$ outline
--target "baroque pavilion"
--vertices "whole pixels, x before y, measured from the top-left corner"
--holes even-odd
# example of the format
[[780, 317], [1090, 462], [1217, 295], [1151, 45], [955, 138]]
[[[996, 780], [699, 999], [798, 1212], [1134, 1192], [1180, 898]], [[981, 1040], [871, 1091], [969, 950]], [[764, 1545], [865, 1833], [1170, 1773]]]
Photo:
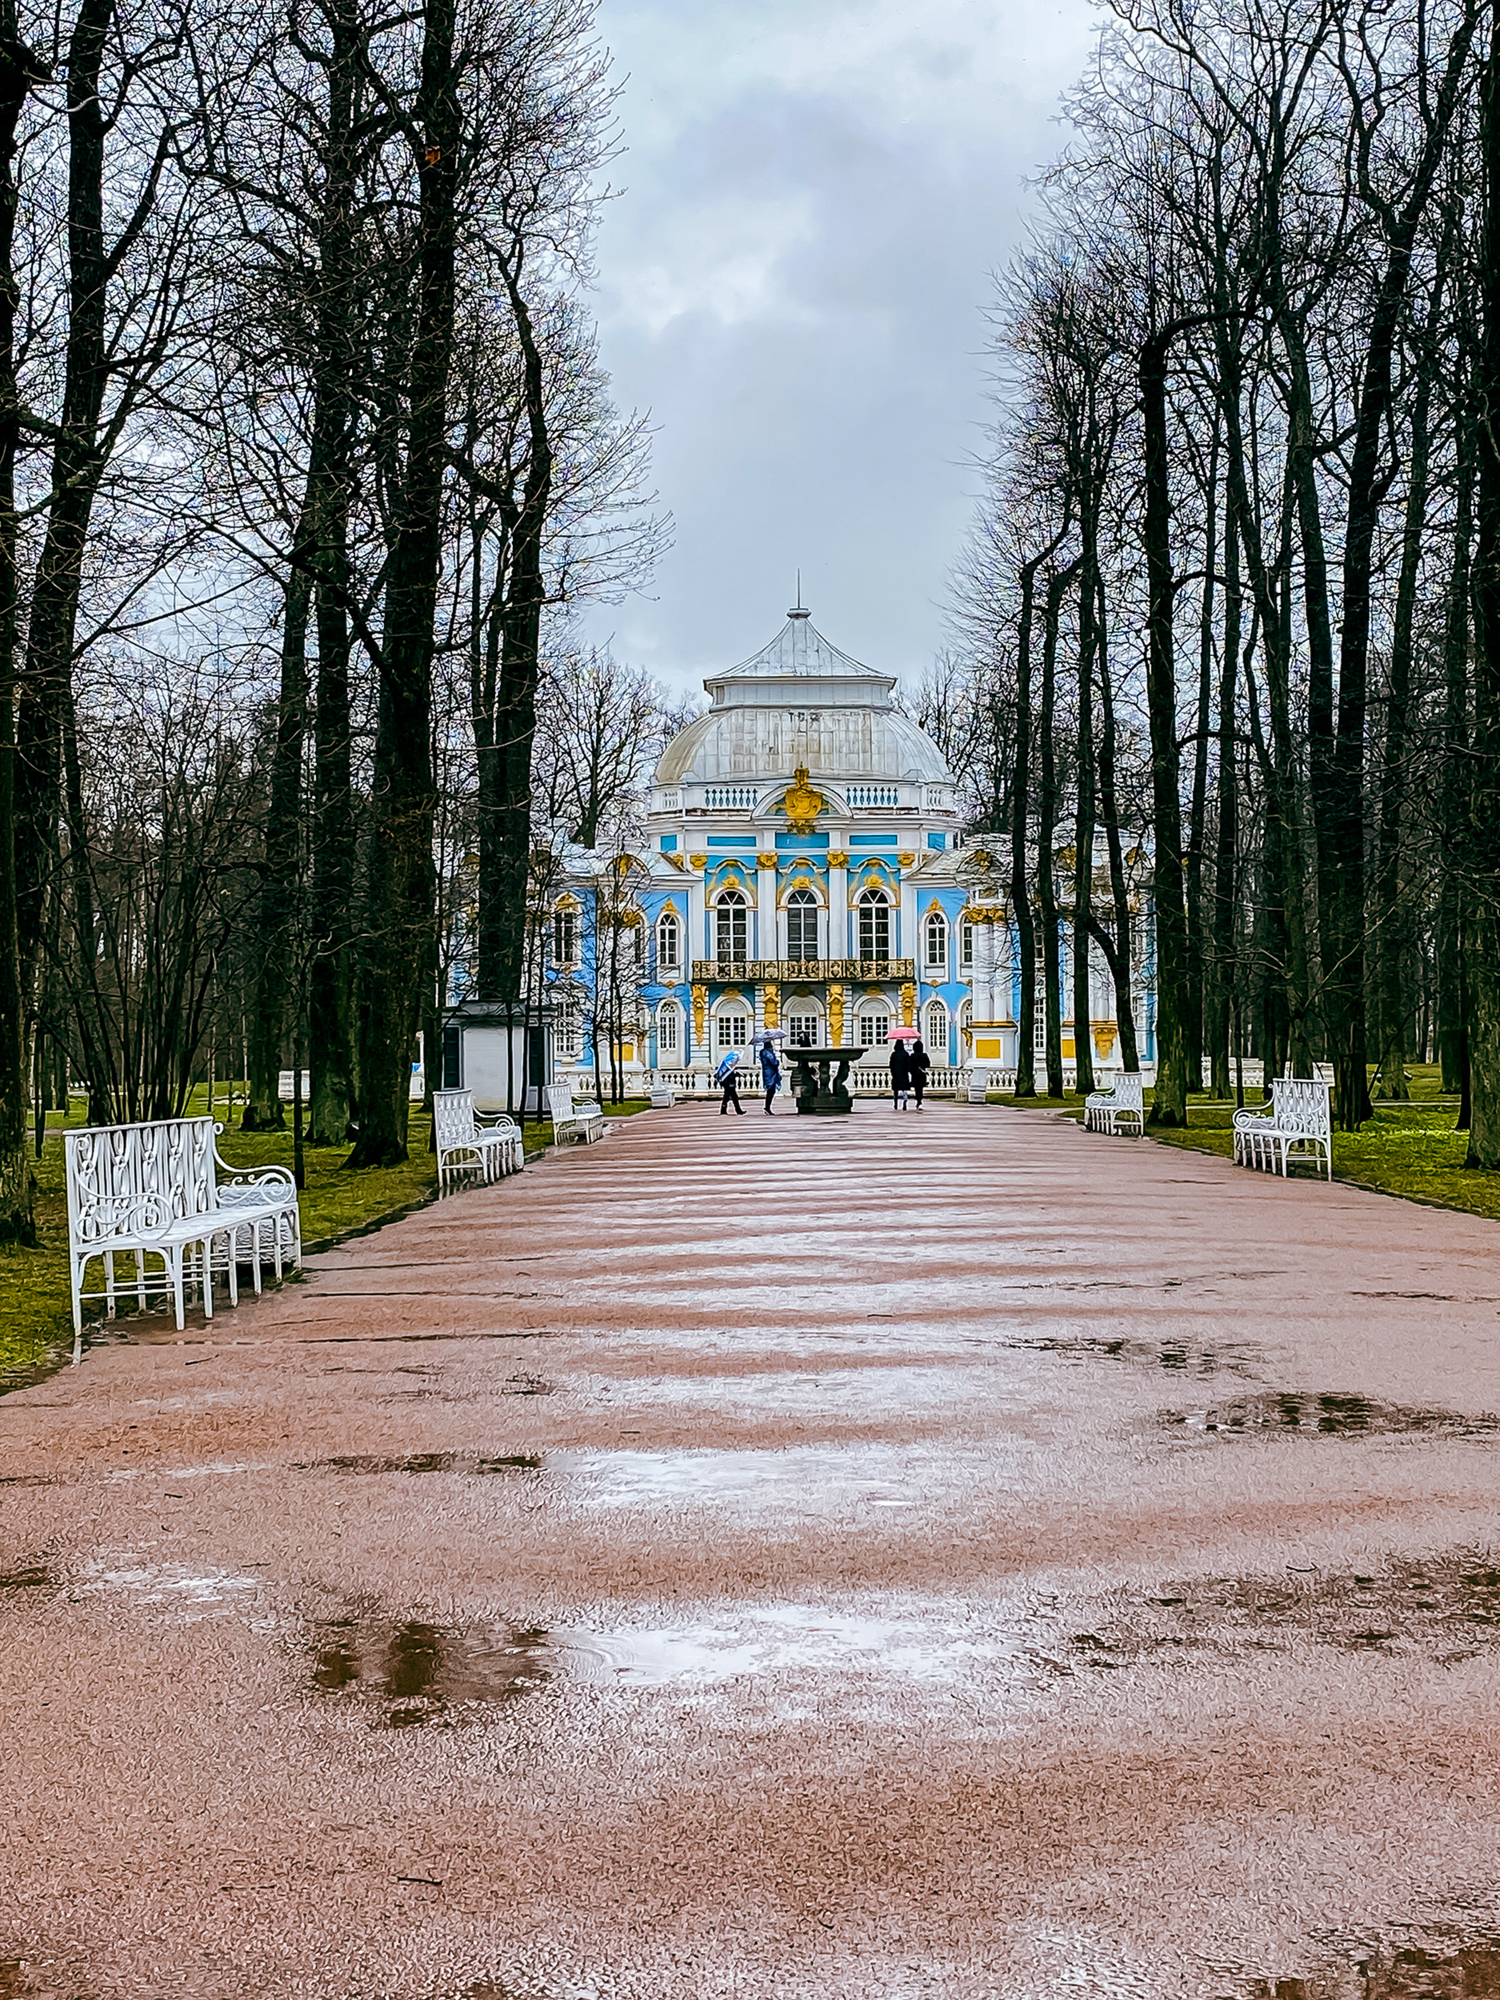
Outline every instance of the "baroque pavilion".
[[[624, 1069], [702, 1081], [731, 1049], [749, 1055], [758, 1029], [782, 1028], [786, 1044], [881, 1048], [896, 1023], [919, 1027], [936, 1069], [984, 1064], [1007, 1071], [1015, 1065], [1019, 978], [1003, 868], [964, 836], [952, 773], [937, 745], [891, 701], [896, 680], [849, 657], [821, 636], [799, 603], [773, 641], [743, 662], [704, 679], [711, 704], [670, 742], [657, 766], [631, 896], [634, 1025], [621, 1035]], [[553, 998], [593, 985], [601, 857], [572, 850], [557, 888], [548, 951]], [[562, 1009], [557, 1040], [558, 1068], [592, 1084], [593, 1050]], [[1094, 1003], [1096, 1056], [1107, 1064], [1114, 1042], [1113, 1001], [1105, 990]], [[1073, 1058], [1070, 1022], [1063, 1053]]]

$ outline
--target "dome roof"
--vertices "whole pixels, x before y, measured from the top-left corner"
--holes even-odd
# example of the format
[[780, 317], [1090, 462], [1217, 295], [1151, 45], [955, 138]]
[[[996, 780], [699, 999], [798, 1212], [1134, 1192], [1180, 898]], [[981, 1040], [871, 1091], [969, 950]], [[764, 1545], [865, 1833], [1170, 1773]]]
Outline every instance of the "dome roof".
[[814, 782], [898, 780], [952, 784], [952, 775], [937, 745], [911, 720], [890, 705], [895, 679], [860, 663], [830, 644], [811, 624], [808, 612], [798, 605], [775, 640], [740, 664], [704, 680], [714, 705], [671, 740], [657, 765], [656, 784], [665, 786], [733, 780], [770, 785], [806, 766]]

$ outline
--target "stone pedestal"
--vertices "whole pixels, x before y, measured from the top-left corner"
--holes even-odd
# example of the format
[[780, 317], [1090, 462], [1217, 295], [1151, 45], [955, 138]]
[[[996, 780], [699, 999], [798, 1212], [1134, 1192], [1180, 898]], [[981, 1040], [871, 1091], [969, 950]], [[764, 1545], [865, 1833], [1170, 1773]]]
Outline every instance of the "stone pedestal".
[[799, 1114], [816, 1115], [834, 1115], [852, 1113], [853, 1104], [850, 1092], [844, 1087], [852, 1062], [861, 1051], [842, 1047], [799, 1048], [791, 1051], [796, 1060], [791, 1083]]

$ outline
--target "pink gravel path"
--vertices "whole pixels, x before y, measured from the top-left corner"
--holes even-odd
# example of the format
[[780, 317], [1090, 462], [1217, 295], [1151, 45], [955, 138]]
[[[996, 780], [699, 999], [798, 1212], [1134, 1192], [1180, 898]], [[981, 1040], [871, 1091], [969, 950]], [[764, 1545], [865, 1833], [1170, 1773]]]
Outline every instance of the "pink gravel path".
[[5, 1717], [0, 1996], [533, 2000], [1112, 1995], [1230, 2000], [1500, 1994], [1500, 1524], [1500, 1235], [1493, 1225], [1312, 1181], [1285, 1184], [1163, 1146], [1095, 1138], [1046, 1115], [936, 1104], [919, 1118], [864, 1104], [846, 1121], [662, 1112], [316, 1259], [309, 1280], [196, 1327], [93, 1349], [82, 1366], [0, 1402], [0, 1606]]

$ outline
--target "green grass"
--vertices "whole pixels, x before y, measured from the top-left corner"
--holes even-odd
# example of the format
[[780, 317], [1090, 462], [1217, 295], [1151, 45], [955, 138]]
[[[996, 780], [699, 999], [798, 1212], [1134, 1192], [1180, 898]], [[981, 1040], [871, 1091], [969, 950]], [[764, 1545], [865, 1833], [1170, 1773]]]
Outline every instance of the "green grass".
[[[1479, 1215], [1500, 1218], [1500, 1174], [1465, 1168], [1467, 1135], [1456, 1130], [1457, 1099], [1444, 1095], [1436, 1066], [1413, 1065], [1410, 1070], [1412, 1099], [1409, 1103], [1377, 1102], [1373, 1116], [1356, 1134], [1333, 1133], [1334, 1177], [1387, 1194]], [[1231, 1157], [1234, 1102], [1190, 1094], [1187, 1129], [1147, 1131], [1159, 1143]], [[1070, 1092], [1061, 1098], [1041, 1098], [1019, 1105], [1011, 1098], [991, 1099], [1019, 1109], [1053, 1109], [1083, 1121], [1084, 1099]], [[1247, 1089], [1247, 1108], [1259, 1109], [1260, 1092]], [[1144, 1095], [1149, 1108], [1154, 1094], [1148, 1089]]]
[[[43, 1155], [35, 1159], [37, 1246], [0, 1246], [0, 1392], [49, 1368], [72, 1348], [62, 1129], [86, 1123], [86, 1101], [74, 1097], [67, 1117], [49, 1116]], [[414, 1108], [410, 1118], [408, 1161], [393, 1168], [346, 1171], [348, 1147], [304, 1149], [306, 1184], [300, 1196], [304, 1244], [310, 1251], [409, 1212], [436, 1194], [436, 1158], [429, 1150], [430, 1119]], [[223, 1159], [234, 1169], [293, 1164], [292, 1131], [245, 1134], [231, 1123], [225, 1085], [220, 1087], [213, 1107], [226, 1126], [218, 1142]], [[551, 1124], [528, 1123], [523, 1134], [528, 1158], [551, 1144]], [[629, 1116], [648, 1107], [645, 1098], [606, 1105], [611, 1117]], [[187, 1107], [189, 1115], [204, 1115], [208, 1109], [206, 1088], [199, 1087]], [[234, 1117], [241, 1115], [242, 1101], [235, 1102]]]

